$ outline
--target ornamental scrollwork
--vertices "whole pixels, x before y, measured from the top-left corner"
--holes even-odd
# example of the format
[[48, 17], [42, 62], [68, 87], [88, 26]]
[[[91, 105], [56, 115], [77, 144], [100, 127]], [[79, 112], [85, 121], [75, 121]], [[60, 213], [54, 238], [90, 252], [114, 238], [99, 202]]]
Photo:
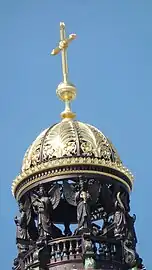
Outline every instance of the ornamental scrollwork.
[[82, 155], [88, 156], [92, 156], [93, 154], [93, 148], [91, 143], [87, 141], [83, 141], [81, 144]]
[[25, 154], [22, 167], [22, 171], [24, 171], [39, 164], [44, 163], [52, 159], [57, 158], [61, 158], [67, 156], [80, 156], [80, 155], [88, 157], [95, 157], [103, 159], [106, 161], [111, 161], [120, 164], [121, 162], [117, 153], [112, 144], [104, 135], [103, 133], [93, 126], [76, 121], [65, 121], [67, 122], [62, 122], [55, 125], [43, 131], [36, 139], [28, 149]]
[[70, 141], [66, 143], [63, 148], [63, 156], [71, 156], [76, 154], [77, 149], [75, 141]]

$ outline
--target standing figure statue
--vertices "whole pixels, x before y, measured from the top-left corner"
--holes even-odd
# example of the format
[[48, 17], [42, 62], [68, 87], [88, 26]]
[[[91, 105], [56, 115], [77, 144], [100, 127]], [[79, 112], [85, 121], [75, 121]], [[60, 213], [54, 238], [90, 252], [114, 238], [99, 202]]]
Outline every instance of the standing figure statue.
[[79, 234], [80, 232], [88, 230], [91, 226], [90, 209], [90, 207], [89, 202], [91, 198], [88, 191], [86, 190], [81, 181], [81, 185], [79, 187], [72, 184], [67, 181], [64, 181], [63, 190], [64, 197], [66, 200], [70, 205], [76, 206], [78, 228], [76, 229], [75, 234]]
[[18, 217], [16, 216], [14, 220], [16, 225], [16, 242], [18, 250], [18, 253], [21, 254], [27, 251], [28, 249], [28, 242], [27, 244], [28, 239], [27, 224], [27, 220], [26, 213], [24, 207], [24, 206], [20, 201], [19, 204], [20, 217]]
[[96, 204], [99, 197], [100, 187], [99, 181], [94, 179], [84, 179], [81, 175], [80, 177], [80, 181], [79, 183], [80, 189], [76, 194], [77, 212], [78, 230], [80, 231], [87, 230], [92, 231], [92, 230], [96, 230], [96, 233], [99, 228], [96, 227], [96, 229], [95, 229], [95, 225], [91, 225], [91, 213], [92, 209], [95, 209]]
[[52, 217], [53, 209], [54, 208], [57, 206], [60, 200], [60, 190], [58, 185], [54, 185], [47, 193], [46, 191], [42, 185], [40, 185], [39, 189], [40, 190], [36, 193], [31, 194], [31, 197], [33, 208], [35, 212], [38, 216], [38, 228], [39, 238], [46, 238], [46, 236], [50, 236], [48, 237], [53, 238], [60, 237], [62, 234], [61, 230], [56, 227], [53, 223]]
[[79, 190], [81, 191], [76, 192], [76, 196], [77, 210], [77, 217], [78, 227], [76, 231], [76, 233], [79, 233], [81, 231], [86, 231], [91, 228], [91, 224], [90, 209], [89, 200], [91, 199], [89, 194], [88, 191], [83, 190]]
[[121, 191], [117, 192], [115, 200], [115, 205], [114, 222], [114, 236], [120, 238], [122, 238], [124, 236], [125, 232], [126, 224], [126, 220], [125, 216], [126, 210], [121, 198], [123, 194], [122, 194], [119, 192]]
[[98, 198], [99, 194], [99, 185], [98, 181], [94, 181], [94, 179], [86, 180], [81, 177], [80, 176], [80, 181], [75, 183], [69, 183], [68, 181], [64, 181], [63, 186], [63, 193], [64, 197], [69, 204], [74, 206], [76, 207], [77, 219], [78, 227], [75, 232], [75, 234], [80, 234], [85, 231], [91, 231], [92, 228], [91, 223], [91, 207], [96, 205], [96, 202]]
[[15, 219], [14, 220], [17, 228], [16, 231], [16, 241], [19, 253], [19, 254], [26, 251], [29, 247], [29, 246], [32, 242], [30, 241], [36, 241], [38, 237], [38, 234], [37, 229], [35, 223], [34, 217], [32, 211], [31, 203], [29, 197], [26, 197], [24, 203], [20, 202], [19, 201], [19, 205], [20, 217], [15, 217]]

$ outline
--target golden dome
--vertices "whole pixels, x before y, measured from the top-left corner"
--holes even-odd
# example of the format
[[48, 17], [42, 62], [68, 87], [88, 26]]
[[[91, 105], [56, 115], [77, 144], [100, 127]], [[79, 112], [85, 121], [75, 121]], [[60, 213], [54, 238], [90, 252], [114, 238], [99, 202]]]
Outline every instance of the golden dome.
[[88, 173], [98, 175], [102, 175], [115, 178], [117, 181], [121, 182], [127, 186], [129, 191], [132, 187], [133, 177], [129, 170], [123, 166], [118, 154], [113, 145], [103, 133], [93, 126], [77, 121], [68, 119], [60, 122], [44, 130], [29, 147], [26, 152], [24, 157], [20, 175], [14, 180], [12, 187], [12, 192], [17, 198], [25, 188], [28, 187], [34, 183], [38, 184], [43, 179], [49, 178], [50, 179], [55, 176], [63, 176], [82, 173]]
[[94, 157], [102, 159], [120, 164], [121, 162], [119, 157], [116, 151], [113, 146], [105, 136], [96, 128], [88, 124], [83, 123], [78, 121], [66, 120], [68, 121], [63, 121], [43, 131], [36, 139], [28, 149], [25, 154], [23, 161], [22, 168], [22, 173], [26, 170], [39, 164], [44, 163], [50, 161], [54, 159], [59, 159], [65, 157], [80, 157]]

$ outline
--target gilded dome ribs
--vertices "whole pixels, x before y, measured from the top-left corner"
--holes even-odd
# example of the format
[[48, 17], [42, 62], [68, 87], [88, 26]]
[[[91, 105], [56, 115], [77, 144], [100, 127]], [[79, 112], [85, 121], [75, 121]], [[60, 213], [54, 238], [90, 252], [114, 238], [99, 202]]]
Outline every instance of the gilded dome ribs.
[[80, 146], [79, 133], [79, 129], [77, 121], [71, 121], [71, 123], [73, 126], [73, 127], [75, 134], [76, 139], [77, 151], [77, 155], [80, 156]]
[[[117, 171], [118, 182], [122, 177], [122, 181], [128, 189], [128, 180], [131, 188], [133, 183], [133, 177], [129, 170], [124, 167], [117, 152], [110, 141], [96, 128], [90, 125], [78, 121], [66, 120], [52, 126], [41, 133], [26, 152], [23, 162], [21, 174], [14, 180], [12, 187], [12, 192], [16, 197], [18, 192], [18, 187], [21, 183], [25, 184], [24, 179], [37, 175], [38, 172], [44, 172], [36, 181], [37, 184], [45, 177], [46, 173], [50, 168], [51, 176], [52, 178], [55, 173], [59, 173], [67, 175], [67, 171], [72, 174], [80, 172], [83, 173], [84, 168], [88, 163], [89, 169], [89, 173], [97, 171], [97, 175], [101, 175], [105, 174], [101, 167], [112, 168], [112, 174], [108, 169], [107, 172], [111, 177], [116, 177], [113, 170]], [[26, 183], [29, 187], [33, 180]], [[100, 166], [100, 170], [99, 170], [98, 166]]]
[[44, 142], [48, 133], [49, 133], [50, 129], [51, 129], [57, 124], [52, 125], [50, 128], [48, 128], [43, 138], [42, 139], [40, 150], [40, 162], [44, 161], [43, 160], [43, 150]]

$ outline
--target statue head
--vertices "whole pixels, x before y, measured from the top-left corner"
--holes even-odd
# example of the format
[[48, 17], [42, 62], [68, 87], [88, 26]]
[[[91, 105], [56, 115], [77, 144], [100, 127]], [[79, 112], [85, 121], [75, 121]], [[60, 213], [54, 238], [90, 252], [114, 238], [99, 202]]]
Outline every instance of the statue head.
[[39, 188], [39, 195], [42, 196], [46, 195], [46, 192], [43, 185], [40, 185]]

